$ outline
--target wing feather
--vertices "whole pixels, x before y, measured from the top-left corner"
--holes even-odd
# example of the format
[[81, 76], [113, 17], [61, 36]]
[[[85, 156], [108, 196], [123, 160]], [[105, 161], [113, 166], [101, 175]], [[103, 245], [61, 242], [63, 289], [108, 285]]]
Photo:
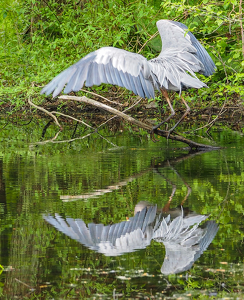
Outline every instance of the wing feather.
[[53, 97], [57, 96], [65, 86], [64, 92], [69, 93], [72, 91], [77, 91], [82, 88], [84, 84], [88, 87], [95, 85], [99, 85], [102, 83], [107, 83], [124, 87], [138, 95], [144, 98], [145, 96], [154, 98], [154, 79], [151, 77], [155, 76], [151, 72], [150, 65], [145, 57], [139, 54], [129, 52], [121, 49], [110, 47], [103, 47], [89, 54], [73, 65], [58, 75], [47, 85], [42, 89], [41, 94], [50, 95], [48, 94], [53, 93]]
[[191, 32], [189, 31], [187, 26], [179, 22], [168, 20], [161, 20], [157, 22], [157, 26], [162, 40], [162, 50], [160, 54], [163, 58], [165, 50], [167, 53], [169, 49], [174, 52], [178, 51], [179, 52], [185, 51], [193, 54], [190, 60], [194, 60], [194, 55], [198, 59], [200, 68], [197, 72], [201, 73], [206, 76], [212, 75], [215, 71], [216, 67], [213, 61], [208, 53], [205, 49]]
[[189, 32], [187, 26], [178, 22], [167, 20], [159, 20], [157, 25], [162, 41], [162, 51], [158, 57], [149, 61], [140, 54], [132, 53], [121, 49], [110, 47], [105, 47], [92, 52], [70, 67], [58, 75], [48, 84], [42, 89], [41, 94], [45, 93], [47, 95], [53, 92], [53, 97], [57, 96], [65, 86], [64, 93], [68, 93], [80, 90], [84, 84], [88, 87], [105, 83], [116, 85], [127, 88], [141, 97], [154, 98], [155, 96], [154, 90], [161, 88], [182, 92], [180, 90], [192, 87], [199, 88], [207, 86], [196, 77], [195, 72], [199, 72], [207, 76], [211, 75], [215, 70], [215, 65], [208, 53], [191, 32]]

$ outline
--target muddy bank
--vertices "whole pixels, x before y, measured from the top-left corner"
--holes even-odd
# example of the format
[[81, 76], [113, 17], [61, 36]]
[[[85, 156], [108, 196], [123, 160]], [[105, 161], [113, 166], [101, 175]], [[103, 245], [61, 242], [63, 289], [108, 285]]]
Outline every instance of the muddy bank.
[[[188, 116], [183, 120], [182, 125], [187, 128], [190, 128], [194, 125], [205, 126], [210, 123], [214, 126], [226, 126], [233, 130], [241, 131], [244, 124], [243, 116], [244, 112], [244, 107], [241, 101], [236, 99], [230, 99], [228, 102], [218, 106], [216, 103], [213, 107], [210, 103], [204, 108], [197, 104], [195, 105], [191, 105], [191, 110]], [[74, 101], [61, 101], [57, 99], [48, 99], [40, 106], [50, 112], [55, 111], [71, 116], [75, 118], [80, 118], [95, 127], [108, 120], [113, 115], [103, 110], [90, 105], [82, 104], [78, 104]], [[131, 108], [136, 101], [126, 101], [122, 103], [116, 101], [113, 103], [96, 98], [101, 102], [121, 111], [129, 109], [126, 113], [134, 118], [153, 126], [162, 120], [169, 116], [170, 112], [169, 108], [164, 101], [157, 102], [153, 101], [149, 103], [143, 98], [138, 105]], [[26, 120], [27, 124], [33, 118], [38, 118], [51, 119], [46, 113], [34, 109], [28, 105], [24, 106], [17, 110], [12, 106], [6, 105], [0, 105], [0, 111], [1, 117], [11, 122], [18, 122], [18, 120]], [[121, 118], [115, 116], [108, 124], [111, 128], [111, 130], [119, 130], [123, 125], [123, 119], [121, 123]], [[175, 121], [179, 119], [184, 112], [184, 108], [180, 102], [177, 102], [175, 109], [176, 114], [169, 124], [173, 125]], [[63, 116], [59, 116], [60, 122], [68, 124], [74, 123], [74, 121]], [[162, 129], [167, 130], [166, 124]]]

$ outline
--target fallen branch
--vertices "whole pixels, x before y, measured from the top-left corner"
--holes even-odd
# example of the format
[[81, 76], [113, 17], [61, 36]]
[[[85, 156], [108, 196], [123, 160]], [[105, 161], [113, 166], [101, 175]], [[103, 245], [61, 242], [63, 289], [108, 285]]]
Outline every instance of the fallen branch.
[[[112, 113], [139, 127], [151, 132], [153, 128], [152, 126], [137, 120], [132, 117], [125, 114], [125, 113], [121, 112], [116, 109], [109, 106], [100, 102], [90, 99], [85, 96], [80, 97], [74, 96], [69, 96], [63, 95], [58, 97], [60, 98], [58, 99], [67, 100], [71, 100], [75, 101], [82, 102], [92, 105]], [[191, 147], [189, 148], [204, 149], [208, 149], [219, 148], [208, 145], [197, 143], [195, 142], [178, 135], [169, 134], [171, 135], [169, 135], [167, 131], [165, 131], [157, 129], [155, 132], [156, 134], [172, 140], [179, 141], [187, 144]]]
[[67, 100], [71, 100], [81, 102], [83, 102], [97, 107], [110, 112], [120, 117], [121, 117], [129, 122], [134, 124], [137, 125], [142, 128], [150, 131], [152, 130], [152, 126], [144, 123], [133, 118], [127, 115], [122, 112], [118, 111], [118, 110], [107, 105], [102, 103], [86, 97], [86, 96], [79, 97], [75, 96], [69, 96], [63, 95], [58, 97], [60, 98], [58, 99]]

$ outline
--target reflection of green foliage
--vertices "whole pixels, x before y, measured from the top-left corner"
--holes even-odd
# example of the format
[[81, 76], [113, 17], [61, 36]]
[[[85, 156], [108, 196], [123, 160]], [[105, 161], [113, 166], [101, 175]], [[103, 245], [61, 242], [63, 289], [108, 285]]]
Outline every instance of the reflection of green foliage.
[[[202, 292], [205, 296], [212, 290], [222, 292], [221, 283], [225, 282], [225, 287], [232, 292], [243, 293], [242, 283], [243, 243], [243, 168], [243, 139], [237, 134], [213, 132], [213, 138], [218, 143], [224, 145], [230, 141], [229, 147], [225, 149], [204, 153], [176, 162], [172, 160], [187, 154], [187, 150], [182, 150], [162, 142], [156, 144], [150, 141], [146, 137], [142, 138], [124, 131], [123, 135], [110, 136], [110, 132], [104, 129], [103, 133], [121, 148], [115, 148], [94, 136], [87, 141], [77, 141], [73, 143], [39, 145], [35, 147], [29, 147], [29, 143], [39, 140], [41, 131], [45, 123], [39, 122], [37, 126], [14, 126], [10, 124], [0, 132], [0, 158], [1, 182], [4, 186], [5, 203], [1, 205], [1, 234], [4, 238], [5, 244], [10, 248], [7, 265], [12, 266], [11, 272], [4, 272], [6, 289], [17, 293], [22, 285], [16, 281], [12, 282], [12, 278], [17, 278], [32, 287], [45, 286], [32, 294], [33, 298], [62, 298], [71, 299], [75, 295], [83, 299], [88, 299], [100, 294], [111, 298], [115, 289], [118, 294], [123, 293], [127, 298], [148, 294], [151, 288], [153, 295], [186, 295], [190, 293], [197, 298]], [[109, 224], [118, 222], [132, 216], [135, 204], [142, 200], [150, 202], [162, 207], [166, 204], [172, 191], [172, 182], [176, 185], [177, 190], [170, 206], [175, 207], [181, 203], [187, 192], [183, 179], [193, 190], [184, 206], [188, 207], [198, 213], [211, 214], [209, 218], [219, 222], [219, 232], [207, 251], [194, 265], [192, 269], [185, 273], [164, 277], [160, 272], [165, 253], [163, 245], [154, 241], [145, 251], [138, 251], [116, 257], [108, 257], [90, 250], [56, 230], [42, 220], [42, 213], [58, 213], [64, 217], [82, 218], [86, 223], [91, 222]], [[116, 184], [137, 174], [138, 176], [123, 186], [99, 197], [62, 203], [59, 196], [68, 195], [81, 195]], [[72, 130], [66, 129], [61, 138], [71, 137]], [[54, 136], [55, 126], [48, 128], [47, 135]], [[152, 169], [151, 165], [158, 165], [158, 170]], [[171, 160], [170, 166], [164, 163]]]
[[1, 275], [4, 269], [2, 265], [0, 263], [0, 275]]

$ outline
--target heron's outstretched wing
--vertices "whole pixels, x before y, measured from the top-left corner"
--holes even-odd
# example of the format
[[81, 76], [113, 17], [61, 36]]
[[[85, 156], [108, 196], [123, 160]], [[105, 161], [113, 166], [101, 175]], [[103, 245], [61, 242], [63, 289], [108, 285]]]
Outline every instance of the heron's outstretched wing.
[[42, 89], [41, 94], [45, 94], [48, 95], [53, 92], [53, 97], [57, 96], [62, 90], [65, 85], [64, 93], [69, 93], [72, 91], [78, 91], [83, 87], [84, 83], [88, 87], [95, 85], [99, 85], [102, 83], [106, 83], [120, 86], [132, 91], [136, 94], [144, 98], [154, 98], [154, 86], [157, 87], [156, 79], [155, 75], [151, 72], [150, 65], [145, 57], [139, 54], [129, 52], [121, 49], [110, 47], [104, 47], [92, 52], [70, 67], [58, 75], [48, 84]]
[[[191, 65], [193, 71], [201, 73], [206, 76], [209, 76], [215, 72], [216, 67], [214, 63], [209, 55], [205, 49], [190, 31], [189, 32], [187, 26], [179, 22], [168, 20], [158, 20], [157, 25], [162, 41], [162, 50], [159, 57], [163, 57], [165, 54], [178, 52], [178, 56], [184, 61]], [[194, 58], [194, 57], [200, 61], [200, 65]]]

